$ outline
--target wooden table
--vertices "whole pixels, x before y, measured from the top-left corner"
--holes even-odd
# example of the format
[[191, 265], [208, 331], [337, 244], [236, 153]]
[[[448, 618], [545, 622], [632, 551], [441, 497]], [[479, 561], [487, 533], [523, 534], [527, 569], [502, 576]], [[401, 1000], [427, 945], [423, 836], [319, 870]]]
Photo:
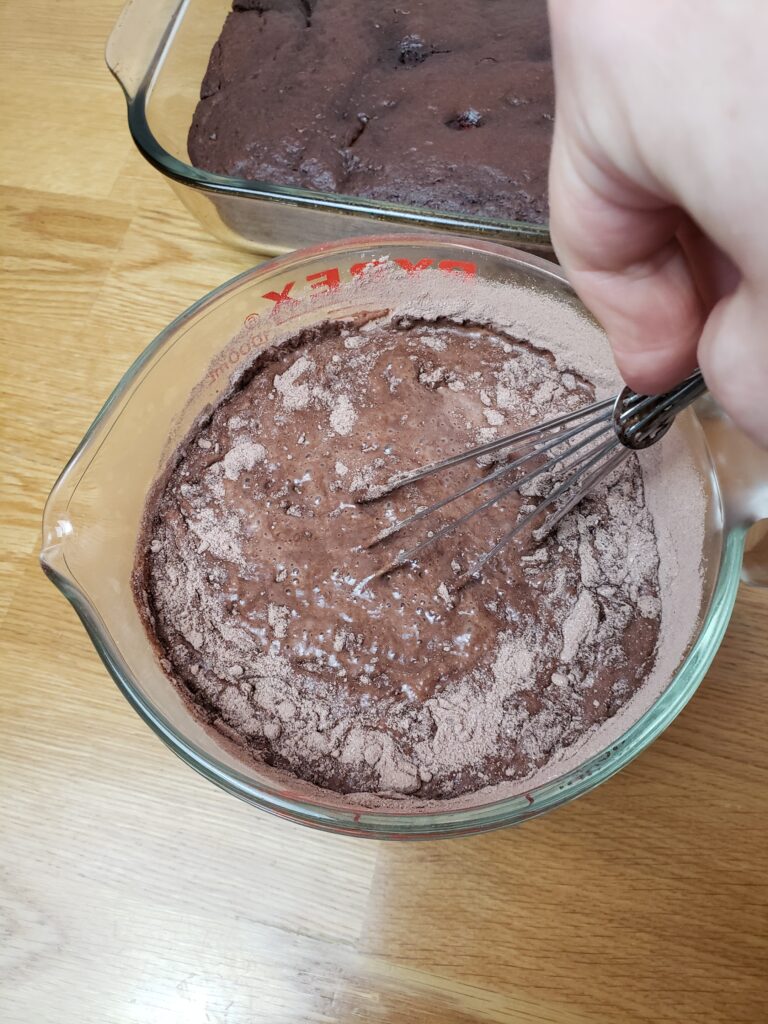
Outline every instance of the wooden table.
[[127, 134], [122, 96], [102, 64], [103, 45], [121, 1], [1, 0], [0, 9], [2, 275], [2, 579], [0, 586], [0, 1018], [5, 1024], [248, 1024], [255, 1022], [548, 1022], [754, 1022], [766, 1020], [768, 997], [768, 594], [742, 590], [725, 643], [696, 699], [652, 749], [599, 791], [543, 820], [488, 836], [430, 844], [388, 845], [330, 837], [273, 819], [214, 789], [171, 755], [130, 710], [112, 683], [70, 608], [36, 564], [41, 508], [56, 475], [127, 365], [171, 318], [201, 294], [253, 262], [207, 237], [135, 151]]

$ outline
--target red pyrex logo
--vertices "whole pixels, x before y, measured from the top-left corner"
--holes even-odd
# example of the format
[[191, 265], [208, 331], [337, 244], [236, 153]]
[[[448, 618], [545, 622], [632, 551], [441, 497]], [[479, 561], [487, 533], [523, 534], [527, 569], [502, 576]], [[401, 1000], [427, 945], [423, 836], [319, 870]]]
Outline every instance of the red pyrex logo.
[[[343, 271], [338, 267], [332, 267], [310, 274], [303, 278], [286, 282], [281, 291], [271, 290], [261, 296], [275, 304], [269, 311], [270, 318], [275, 317], [283, 324], [291, 319], [290, 304], [297, 301], [292, 294], [299, 281], [308, 284], [310, 289], [319, 294], [332, 292], [341, 285], [343, 274], [351, 280], [376, 267], [394, 264], [410, 275], [428, 269], [435, 269], [445, 273], [458, 273], [469, 276], [477, 275], [476, 263], [448, 259], [438, 260], [428, 257], [420, 258], [415, 263], [405, 257], [373, 259], [355, 264]], [[269, 333], [250, 333], [237, 344], [229, 345], [212, 364], [206, 377], [207, 383], [215, 383], [223, 375], [232, 373], [244, 359], [262, 349], [269, 340]], [[248, 314], [244, 321], [245, 326], [252, 327], [264, 322], [264, 312]]]
[[[415, 263], [405, 258], [399, 257], [392, 260], [384, 259], [375, 259], [354, 264], [349, 269], [348, 273], [351, 278], [359, 276], [371, 268], [393, 263], [410, 274], [432, 268], [448, 273], [460, 273], [472, 276], [477, 273], [476, 263], [453, 260], [444, 260], [436, 261], [432, 258], [422, 258]], [[320, 290], [333, 291], [341, 285], [342, 273], [338, 267], [331, 267], [324, 270], [308, 275], [304, 279], [312, 290]], [[276, 307], [283, 303], [292, 299], [292, 291], [298, 282], [295, 280], [286, 282], [280, 293], [274, 290], [264, 293], [262, 297], [275, 303]]]

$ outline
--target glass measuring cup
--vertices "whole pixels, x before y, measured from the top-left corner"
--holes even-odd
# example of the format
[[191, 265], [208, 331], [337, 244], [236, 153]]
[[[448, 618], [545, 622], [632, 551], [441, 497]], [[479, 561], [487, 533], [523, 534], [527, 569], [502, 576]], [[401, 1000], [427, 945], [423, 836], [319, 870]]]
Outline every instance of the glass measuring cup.
[[250, 317], [265, 325], [259, 343], [270, 344], [267, 313], [283, 298], [314, 292], [318, 299], [296, 320], [296, 329], [338, 314], [334, 299], [336, 282], [350, 278], [362, 265], [385, 259], [413, 267], [429, 265], [450, 272], [470, 266], [479, 278], [526, 284], [574, 310], [580, 305], [556, 265], [494, 244], [431, 236], [391, 236], [348, 240], [294, 253], [246, 272], [200, 300], [165, 329], [130, 368], [94, 422], [51, 492], [43, 516], [43, 569], [75, 607], [102, 659], [126, 698], [171, 749], [210, 780], [251, 803], [297, 821], [336, 832], [390, 838], [437, 837], [477, 832], [523, 821], [587, 792], [623, 767], [665, 729], [694, 693], [717, 649], [728, 622], [741, 575], [751, 583], [768, 584], [768, 549], [760, 543], [744, 557], [748, 530], [757, 520], [768, 519], [768, 456], [744, 439], [710, 401], [679, 420], [707, 488], [704, 586], [696, 635], [658, 700], [607, 749], [560, 776], [514, 797], [418, 812], [349, 806], [289, 781], [276, 782], [273, 774], [239, 758], [194, 719], [159, 665], [135, 607], [129, 582], [146, 494], [161, 465], [202, 409], [221, 395], [238, 365], [253, 358], [253, 341], [226, 345]]

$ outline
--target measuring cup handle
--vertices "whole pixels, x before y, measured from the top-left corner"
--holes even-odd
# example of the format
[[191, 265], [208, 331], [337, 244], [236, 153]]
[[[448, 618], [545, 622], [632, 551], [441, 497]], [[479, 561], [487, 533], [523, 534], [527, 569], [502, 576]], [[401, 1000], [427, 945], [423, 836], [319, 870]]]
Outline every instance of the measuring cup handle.
[[184, 5], [183, 0], [128, 0], [120, 14], [107, 42], [105, 56], [107, 65], [124, 90], [129, 103], [134, 99], [142, 83], [148, 79], [156, 64], [156, 60], [173, 29]]
[[705, 433], [717, 476], [723, 502], [726, 530], [738, 529], [747, 531], [742, 577], [746, 583], [768, 588], [768, 451], [761, 448], [739, 431], [708, 394], [696, 404], [696, 412]]
[[768, 520], [764, 520], [751, 528], [747, 537], [742, 573], [742, 579], [748, 584], [759, 587], [768, 588]]

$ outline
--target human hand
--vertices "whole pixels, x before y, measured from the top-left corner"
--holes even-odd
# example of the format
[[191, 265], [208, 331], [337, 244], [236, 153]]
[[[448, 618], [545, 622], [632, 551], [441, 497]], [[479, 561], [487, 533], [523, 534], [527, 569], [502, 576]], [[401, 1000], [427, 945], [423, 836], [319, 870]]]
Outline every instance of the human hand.
[[768, 447], [768, 67], [764, 46], [768, 35], [768, 4], [763, 0], [647, 0], [623, 4], [612, 0], [549, 0], [557, 96], [556, 122], [550, 174], [551, 228], [556, 252], [576, 291], [607, 331], [621, 375], [638, 391], [655, 394], [674, 385], [699, 365], [713, 395], [743, 430]]

